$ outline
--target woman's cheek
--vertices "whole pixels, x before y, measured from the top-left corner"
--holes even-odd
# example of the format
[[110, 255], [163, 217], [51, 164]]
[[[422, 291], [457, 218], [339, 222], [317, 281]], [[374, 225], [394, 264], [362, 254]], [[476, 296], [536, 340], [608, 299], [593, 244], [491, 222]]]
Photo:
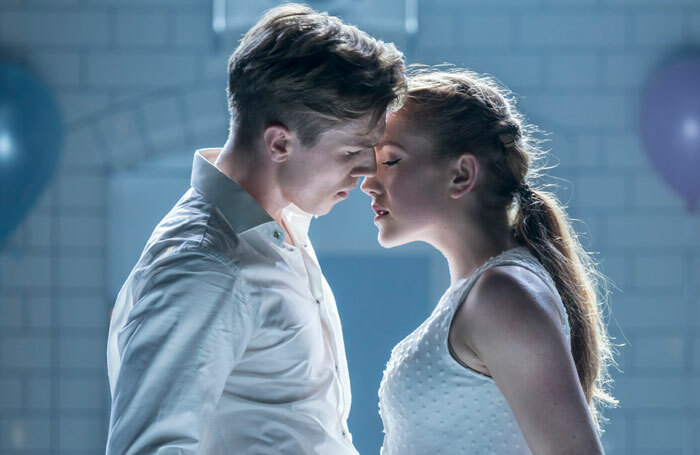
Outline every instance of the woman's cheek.
[[396, 181], [395, 195], [400, 198], [401, 206], [407, 208], [406, 212], [410, 212], [419, 214], [424, 214], [429, 211], [432, 201], [430, 187], [427, 183], [417, 178], [412, 178], [409, 176], [403, 176], [400, 181]]

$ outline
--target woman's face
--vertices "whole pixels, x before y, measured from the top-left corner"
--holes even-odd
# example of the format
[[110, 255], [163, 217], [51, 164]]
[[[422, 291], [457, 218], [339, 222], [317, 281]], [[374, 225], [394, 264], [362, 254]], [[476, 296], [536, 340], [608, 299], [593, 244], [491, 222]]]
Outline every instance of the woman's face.
[[375, 223], [379, 229], [378, 240], [383, 247], [392, 247], [418, 240], [429, 241], [438, 230], [439, 225], [450, 205], [448, 160], [437, 159], [433, 144], [428, 138], [420, 135], [405, 116], [405, 110], [388, 115], [385, 134], [376, 146], [377, 171], [375, 176], [365, 178], [361, 186], [362, 191], [372, 197], [372, 207], [375, 213]]

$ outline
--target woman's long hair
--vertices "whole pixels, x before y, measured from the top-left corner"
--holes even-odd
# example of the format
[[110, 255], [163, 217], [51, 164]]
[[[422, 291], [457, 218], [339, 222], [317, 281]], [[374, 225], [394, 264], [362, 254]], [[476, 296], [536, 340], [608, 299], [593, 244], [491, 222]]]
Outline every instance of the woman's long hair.
[[485, 174], [474, 190], [485, 214], [508, 213], [514, 237], [536, 257], [552, 277], [566, 309], [571, 331], [571, 350], [581, 384], [598, 433], [602, 434], [602, 424], [605, 420], [599, 411], [601, 406], [615, 406], [617, 402], [608, 391], [611, 380], [607, 369], [614, 364], [612, 347], [601, 312], [607, 293], [604, 277], [597, 271], [595, 262], [581, 244], [566, 213], [555, 195], [534, 183], [546, 168], [538, 165], [544, 154], [534, 134], [535, 128], [525, 123], [508, 91], [489, 78], [467, 70], [441, 70], [419, 69], [411, 75], [406, 103], [402, 109], [414, 127], [430, 138], [439, 157], [454, 157], [466, 152], [474, 154]]

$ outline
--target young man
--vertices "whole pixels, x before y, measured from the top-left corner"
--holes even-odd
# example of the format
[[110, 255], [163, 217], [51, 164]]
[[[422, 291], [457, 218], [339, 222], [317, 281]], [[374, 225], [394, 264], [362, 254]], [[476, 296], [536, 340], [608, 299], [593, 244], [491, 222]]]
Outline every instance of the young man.
[[350, 388], [340, 322], [332, 292], [324, 278], [307, 235], [311, 216], [326, 214], [356, 186], [360, 178], [376, 172], [374, 146], [383, 134], [386, 112], [400, 102], [405, 86], [402, 56], [393, 46], [373, 39], [356, 28], [300, 5], [289, 4], [269, 10], [242, 40], [229, 62], [228, 96], [232, 118], [229, 138], [223, 148], [196, 151], [191, 188], [154, 230], [139, 261], [122, 288], [113, 312], [108, 343], [108, 364], [112, 404], [107, 454], [120, 454], [356, 454], [346, 422], [350, 407]]

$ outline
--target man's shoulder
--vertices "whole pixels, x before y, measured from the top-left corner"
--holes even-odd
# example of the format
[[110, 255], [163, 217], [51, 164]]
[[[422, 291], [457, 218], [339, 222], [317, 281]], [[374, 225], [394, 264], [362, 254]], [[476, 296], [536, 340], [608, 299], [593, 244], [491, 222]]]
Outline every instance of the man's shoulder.
[[239, 238], [214, 205], [197, 196], [196, 192], [190, 192], [183, 197], [165, 216], [155, 228], [144, 250], [144, 256], [151, 260], [161, 259], [172, 255], [183, 256], [199, 254], [212, 257], [225, 263], [233, 264], [238, 253], [237, 248], [240, 242]]

